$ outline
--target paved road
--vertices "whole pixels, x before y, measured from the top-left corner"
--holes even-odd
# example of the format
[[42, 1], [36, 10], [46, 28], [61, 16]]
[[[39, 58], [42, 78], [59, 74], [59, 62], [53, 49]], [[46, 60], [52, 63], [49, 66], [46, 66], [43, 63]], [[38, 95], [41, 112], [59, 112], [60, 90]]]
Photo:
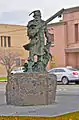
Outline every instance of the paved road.
[[5, 85], [7, 84], [3, 83], [0, 83], [0, 115], [5, 115], [5, 116], [9, 115], [7, 116], [12, 115], [25, 115], [30, 116], [28, 115], [37, 116], [56, 116], [62, 114], [67, 113], [71, 111], [74, 111], [79, 110], [79, 85], [59, 85], [57, 86], [56, 99], [55, 103], [51, 105], [41, 106], [26, 106], [22, 107], [18, 106], [6, 105], [5, 96]]

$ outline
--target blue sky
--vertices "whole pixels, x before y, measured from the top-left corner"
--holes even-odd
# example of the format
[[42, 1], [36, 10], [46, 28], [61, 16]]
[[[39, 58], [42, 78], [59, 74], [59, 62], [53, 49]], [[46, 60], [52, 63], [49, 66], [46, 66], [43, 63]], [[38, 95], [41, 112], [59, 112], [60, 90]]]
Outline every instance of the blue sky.
[[42, 13], [42, 18], [45, 20], [46, 19], [62, 8], [67, 8], [72, 7], [79, 6], [79, 0], [0, 0], [0, 23], [9, 24], [21, 24], [26, 25], [27, 23], [32, 17], [29, 17], [28, 14], [34, 10], [39, 9], [40, 9]]

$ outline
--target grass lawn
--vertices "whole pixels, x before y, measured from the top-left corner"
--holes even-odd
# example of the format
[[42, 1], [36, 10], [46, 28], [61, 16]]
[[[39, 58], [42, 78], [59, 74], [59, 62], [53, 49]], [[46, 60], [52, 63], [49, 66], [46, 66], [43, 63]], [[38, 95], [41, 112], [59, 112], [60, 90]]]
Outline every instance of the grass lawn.
[[58, 117], [52, 118], [52, 120], [79, 120], [79, 111], [71, 113], [70, 113], [63, 115], [62, 115]]
[[6, 77], [0, 77], [0, 82], [4, 82], [8, 80], [7, 79]]

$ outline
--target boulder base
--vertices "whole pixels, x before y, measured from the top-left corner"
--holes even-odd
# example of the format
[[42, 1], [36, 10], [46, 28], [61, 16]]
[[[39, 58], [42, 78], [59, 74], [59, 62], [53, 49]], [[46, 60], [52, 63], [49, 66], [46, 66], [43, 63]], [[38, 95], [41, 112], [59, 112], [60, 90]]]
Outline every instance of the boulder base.
[[9, 79], [6, 86], [6, 100], [7, 104], [12, 105], [24, 106], [25, 105], [44, 105], [53, 104], [51, 103], [55, 102], [56, 90], [57, 82], [56, 77], [55, 75], [46, 73], [43, 74], [39, 73], [41, 74], [37, 73], [20, 73], [22, 74], [17, 74], [11, 75], [10, 74]]

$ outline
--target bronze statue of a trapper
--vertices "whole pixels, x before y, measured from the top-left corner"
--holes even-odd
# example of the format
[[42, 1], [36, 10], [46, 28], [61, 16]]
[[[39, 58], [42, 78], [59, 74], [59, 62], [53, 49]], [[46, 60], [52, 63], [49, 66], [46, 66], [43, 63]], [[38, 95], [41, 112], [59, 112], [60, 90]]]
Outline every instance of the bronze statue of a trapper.
[[[33, 11], [33, 12], [28, 15], [34, 14], [33, 17], [34, 19], [28, 22], [27, 29], [27, 34], [29, 38], [30, 42], [22, 47], [26, 48], [24, 49], [29, 51], [29, 57], [27, 65], [25, 63], [25, 66], [27, 66], [27, 72], [44, 72], [46, 71], [46, 67], [50, 58], [51, 58], [51, 54], [50, 54], [49, 50], [51, 43], [49, 39], [49, 34], [47, 28], [47, 24], [51, 21], [58, 16], [61, 16], [62, 12], [63, 14], [64, 9], [62, 9], [59, 11], [51, 17], [45, 21], [41, 19], [41, 14], [40, 10]], [[37, 61], [34, 61], [34, 56], [37, 56]], [[46, 39], [46, 43], [45, 41]]]

